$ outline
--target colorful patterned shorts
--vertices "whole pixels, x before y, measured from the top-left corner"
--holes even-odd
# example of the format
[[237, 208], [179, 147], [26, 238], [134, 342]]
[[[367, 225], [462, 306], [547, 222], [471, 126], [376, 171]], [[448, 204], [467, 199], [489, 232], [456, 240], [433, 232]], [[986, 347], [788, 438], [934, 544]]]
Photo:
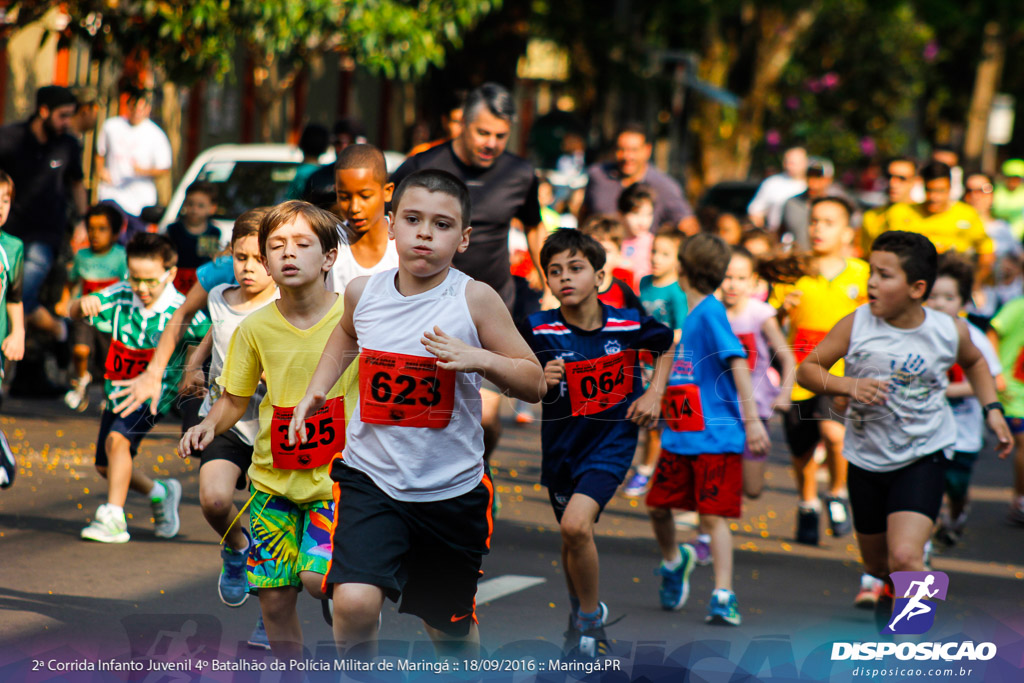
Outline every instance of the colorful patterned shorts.
[[288, 499], [253, 489], [253, 498], [249, 508], [252, 542], [248, 560], [248, 580], [251, 593], [257, 593], [260, 587], [303, 586], [298, 574], [304, 570], [322, 574], [326, 572], [331, 556], [331, 530], [334, 514], [334, 500], [317, 501], [300, 505]]

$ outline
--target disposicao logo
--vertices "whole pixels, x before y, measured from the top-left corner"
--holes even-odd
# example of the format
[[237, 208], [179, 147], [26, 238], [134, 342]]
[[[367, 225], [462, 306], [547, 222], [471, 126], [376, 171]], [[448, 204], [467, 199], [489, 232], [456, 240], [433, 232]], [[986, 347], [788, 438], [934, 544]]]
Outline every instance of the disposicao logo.
[[948, 577], [944, 572], [928, 571], [891, 572], [890, 577], [893, 583], [896, 597], [893, 602], [893, 609], [889, 624], [880, 632], [886, 634], [904, 634], [917, 635], [926, 633], [934, 624], [936, 605], [933, 600], [946, 600], [949, 581]]

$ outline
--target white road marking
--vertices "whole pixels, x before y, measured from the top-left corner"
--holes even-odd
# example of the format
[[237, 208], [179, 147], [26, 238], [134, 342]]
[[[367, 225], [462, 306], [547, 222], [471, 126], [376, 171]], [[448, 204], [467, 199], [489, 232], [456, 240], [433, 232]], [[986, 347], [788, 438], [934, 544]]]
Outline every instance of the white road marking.
[[546, 582], [546, 578], [518, 575], [503, 575], [479, 583], [476, 598], [477, 604], [487, 603]]

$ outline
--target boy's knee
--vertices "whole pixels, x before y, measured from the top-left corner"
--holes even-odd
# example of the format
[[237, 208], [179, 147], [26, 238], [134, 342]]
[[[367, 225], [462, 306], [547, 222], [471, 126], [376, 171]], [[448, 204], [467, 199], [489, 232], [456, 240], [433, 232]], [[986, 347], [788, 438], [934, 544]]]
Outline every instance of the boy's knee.
[[379, 617], [381, 605], [381, 598], [380, 589], [359, 584], [337, 584], [333, 592], [333, 613], [336, 621], [340, 620], [350, 624], [362, 626], [376, 623]]
[[907, 544], [890, 547], [889, 552], [889, 559], [890, 571], [909, 571], [920, 570], [923, 566], [923, 549], [918, 546]]
[[560, 527], [563, 543], [569, 547], [577, 547], [590, 541], [593, 536], [593, 525], [584, 520], [576, 520], [563, 518]]
[[207, 491], [200, 489], [200, 502], [201, 508], [205, 514], [215, 517], [221, 517], [227, 515], [233, 507], [233, 496], [222, 491]]
[[667, 508], [656, 508], [652, 507], [648, 509], [648, 516], [654, 521], [663, 521], [667, 519], [671, 519], [672, 515], [671, 511]]
[[109, 454], [118, 450], [130, 448], [130, 442], [127, 437], [117, 432], [109, 432], [105, 440], [105, 445], [107, 453]]

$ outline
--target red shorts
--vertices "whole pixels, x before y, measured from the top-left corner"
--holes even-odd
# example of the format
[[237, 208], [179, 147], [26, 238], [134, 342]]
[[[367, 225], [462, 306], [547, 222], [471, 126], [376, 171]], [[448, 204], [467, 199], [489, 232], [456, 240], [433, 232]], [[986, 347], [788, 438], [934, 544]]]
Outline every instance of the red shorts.
[[742, 456], [738, 454], [716, 454], [680, 455], [663, 449], [646, 500], [647, 507], [694, 510], [701, 514], [738, 518], [741, 514], [742, 484]]

